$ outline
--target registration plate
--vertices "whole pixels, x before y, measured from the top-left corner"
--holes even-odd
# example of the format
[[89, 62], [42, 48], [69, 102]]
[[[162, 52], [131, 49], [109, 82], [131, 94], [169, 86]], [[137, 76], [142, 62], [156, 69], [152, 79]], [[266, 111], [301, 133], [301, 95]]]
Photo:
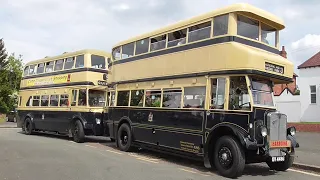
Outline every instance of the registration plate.
[[291, 147], [291, 141], [287, 140], [282, 140], [278, 141], [270, 141], [269, 146], [270, 144], [270, 148], [280, 148], [287, 147]]
[[272, 157], [272, 162], [281, 162], [285, 160], [285, 157]]

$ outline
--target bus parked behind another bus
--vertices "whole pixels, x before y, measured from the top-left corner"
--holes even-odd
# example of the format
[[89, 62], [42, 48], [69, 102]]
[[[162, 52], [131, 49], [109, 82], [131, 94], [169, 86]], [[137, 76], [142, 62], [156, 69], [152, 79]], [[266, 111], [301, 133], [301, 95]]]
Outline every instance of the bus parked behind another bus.
[[284, 29], [283, 22], [270, 13], [246, 4], [236, 4], [201, 15], [119, 43], [113, 47], [112, 56], [111, 76], [108, 80], [109, 84], [115, 90], [110, 92], [110, 106], [105, 121], [109, 129], [111, 138], [115, 139], [119, 148], [123, 151], [128, 151], [135, 147], [141, 147], [173, 154], [188, 158], [199, 159], [203, 161], [205, 166], [210, 168], [215, 166], [220, 174], [229, 177], [237, 177], [241, 175], [246, 163], [267, 162], [270, 168], [279, 171], [284, 171], [291, 167], [294, 160], [294, 150], [299, 146], [294, 137], [295, 131], [294, 127], [287, 128], [287, 115], [277, 112], [273, 99], [272, 88], [274, 84], [287, 83], [292, 82], [293, 72], [293, 63], [281, 56], [279, 50], [279, 31]]
[[60, 134], [67, 134], [74, 139], [75, 142], [83, 142], [85, 135], [94, 135], [99, 136], [104, 135], [103, 118], [103, 111], [106, 105], [107, 87], [106, 81], [108, 77], [108, 63], [110, 60], [110, 54], [106, 52], [97, 50], [87, 50], [65, 53], [61, 55], [28, 62], [25, 67], [23, 76], [20, 87], [19, 96], [18, 109], [19, 120], [18, 125], [24, 130], [26, 134], [31, 134], [35, 131], [43, 131], [56, 132]]

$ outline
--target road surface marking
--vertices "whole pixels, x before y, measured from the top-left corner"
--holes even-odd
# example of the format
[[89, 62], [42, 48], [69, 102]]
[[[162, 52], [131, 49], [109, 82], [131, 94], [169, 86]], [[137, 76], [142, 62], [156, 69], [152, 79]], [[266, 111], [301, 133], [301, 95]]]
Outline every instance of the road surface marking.
[[122, 153], [110, 150], [105, 150], [105, 151], [117, 154], [122, 155]]
[[138, 155], [131, 153], [128, 154], [128, 155], [133, 157], [147, 159], [153, 161], [158, 161], [159, 159], [150, 158], [145, 156]]
[[209, 176], [211, 175], [201, 173], [194, 171], [182, 168], [180, 168], [178, 169], [186, 172], [194, 173], [195, 174], [199, 174], [205, 176]]
[[292, 169], [287, 169], [290, 171], [296, 172], [309, 175], [317, 177], [320, 177], [320, 174], [317, 174], [303, 171]]
[[85, 145], [85, 146], [93, 148], [97, 148], [97, 147], [89, 145]]
[[160, 162], [156, 162], [148, 159], [142, 158], [136, 158], [139, 160], [145, 161], [157, 164], [158, 163]]

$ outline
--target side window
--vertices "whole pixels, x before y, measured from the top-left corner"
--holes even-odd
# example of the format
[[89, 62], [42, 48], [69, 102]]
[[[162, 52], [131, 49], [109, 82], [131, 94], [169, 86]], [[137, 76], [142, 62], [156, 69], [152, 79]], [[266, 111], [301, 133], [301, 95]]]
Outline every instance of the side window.
[[160, 107], [161, 103], [161, 90], [159, 89], [155, 90], [146, 90], [145, 101], [145, 107]]
[[106, 61], [105, 57], [96, 55], [91, 55], [91, 67], [93, 68], [106, 69]]
[[251, 108], [250, 101], [250, 97], [249, 95], [246, 81], [245, 76], [231, 76], [230, 79], [229, 99], [229, 110], [250, 110]]
[[27, 76], [29, 72], [29, 66], [26, 66], [24, 70], [24, 76]]
[[228, 20], [229, 16], [227, 13], [226, 15], [222, 15], [220, 16], [214, 17], [213, 34], [213, 36], [215, 36], [224, 35], [228, 33]]
[[172, 33], [171, 32], [168, 36], [168, 43], [167, 47], [171, 47], [185, 44], [186, 42], [186, 35], [187, 29], [183, 29], [183, 30], [176, 31]]
[[211, 22], [212, 21], [196, 25], [189, 28], [188, 38], [188, 42], [192, 42], [204, 39], [210, 38], [211, 26]]
[[118, 48], [114, 48], [112, 52], [113, 60], [119, 60], [121, 57], [121, 51], [120, 53], [121, 47], [116, 47]]
[[212, 87], [211, 96], [211, 102], [210, 109], [224, 109], [225, 95], [225, 91], [226, 79], [224, 78], [218, 78], [216, 79], [212, 79], [211, 82], [211, 89]]
[[311, 100], [311, 104], [316, 104], [317, 100], [315, 99], [317, 98], [316, 95], [316, 87], [317, 86], [314, 85], [310, 86], [310, 94], [311, 98], [310, 96]]
[[69, 106], [68, 97], [68, 95], [66, 94], [62, 94], [64, 95], [60, 95], [60, 106]]
[[43, 73], [44, 71], [45, 64], [43, 63], [39, 63], [41, 64], [38, 64], [37, 70], [37, 74]]
[[58, 106], [59, 100], [59, 95], [51, 95], [50, 98], [50, 106]]
[[272, 46], [276, 46], [276, 29], [270, 26], [263, 23], [261, 23], [261, 41]]
[[80, 68], [84, 67], [84, 55], [80, 55], [76, 57], [75, 69], [76, 68]]
[[19, 107], [21, 107], [22, 100], [22, 96], [19, 96]]
[[144, 90], [132, 90], [131, 93], [131, 97], [130, 106], [138, 106], [142, 107], [143, 106]]
[[74, 67], [74, 63], [75, 57], [70, 57], [66, 59], [65, 62], [64, 68], [65, 70], [68, 69], [72, 69]]
[[72, 101], [71, 106], [76, 106], [76, 103], [78, 90], [72, 90]]
[[33, 75], [36, 74], [36, 65], [31, 65], [29, 68], [29, 75]]
[[32, 106], [40, 106], [40, 96], [33, 96], [33, 99]]
[[49, 104], [49, 95], [42, 95], [41, 98], [41, 106], [48, 106]]
[[117, 106], [128, 106], [129, 104], [129, 92], [131, 91], [118, 91], [117, 100]]
[[161, 35], [163, 36], [160, 36], [153, 38], [150, 39], [151, 42], [150, 51], [154, 51], [158, 50], [163, 49], [166, 47], [166, 35]]
[[82, 89], [80, 90], [79, 91], [78, 106], [86, 106], [87, 104], [87, 91], [88, 90]]
[[131, 44], [123, 45], [122, 48], [122, 59], [132, 57], [134, 54], [134, 43], [129, 43]]
[[110, 107], [111, 106], [115, 106], [115, 91], [112, 91], [108, 93], [109, 97], [108, 95], [109, 99], [109, 103], [108, 101]]
[[32, 96], [30, 96], [26, 104], [26, 106], [32, 106]]
[[54, 65], [54, 61], [50, 61], [52, 62], [47, 62], [46, 65], [45, 72], [52, 72], [53, 70]]
[[149, 38], [147, 38], [136, 42], [136, 46], [135, 55], [137, 55], [148, 52], [149, 48]]
[[162, 107], [171, 108], [181, 108], [182, 92], [182, 90], [180, 89], [164, 89], [163, 92]]
[[63, 69], [63, 65], [64, 61], [63, 59], [59, 60], [56, 60], [55, 67], [54, 66], [54, 71], [58, 71]]
[[237, 34], [241, 36], [242, 36], [256, 40], [259, 40], [259, 21], [246, 17], [241, 15], [237, 15]]
[[205, 106], [206, 88], [207, 87], [185, 87], [184, 90], [184, 108], [204, 108]]

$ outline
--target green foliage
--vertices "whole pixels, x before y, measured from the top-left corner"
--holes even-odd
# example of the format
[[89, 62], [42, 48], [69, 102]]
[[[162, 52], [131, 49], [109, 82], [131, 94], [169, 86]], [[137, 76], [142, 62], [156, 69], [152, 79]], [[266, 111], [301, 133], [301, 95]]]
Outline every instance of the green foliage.
[[14, 53], [12, 54], [8, 57], [6, 53], [2, 39], [0, 39], [0, 66], [3, 68], [0, 68], [0, 113], [6, 113], [12, 109], [13, 111], [17, 104], [17, 100], [18, 98], [17, 93], [19, 89], [22, 76], [23, 68], [22, 59], [21, 55], [17, 57], [16, 57]]
[[300, 95], [300, 90], [297, 89], [294, 93], [294, 95]]

